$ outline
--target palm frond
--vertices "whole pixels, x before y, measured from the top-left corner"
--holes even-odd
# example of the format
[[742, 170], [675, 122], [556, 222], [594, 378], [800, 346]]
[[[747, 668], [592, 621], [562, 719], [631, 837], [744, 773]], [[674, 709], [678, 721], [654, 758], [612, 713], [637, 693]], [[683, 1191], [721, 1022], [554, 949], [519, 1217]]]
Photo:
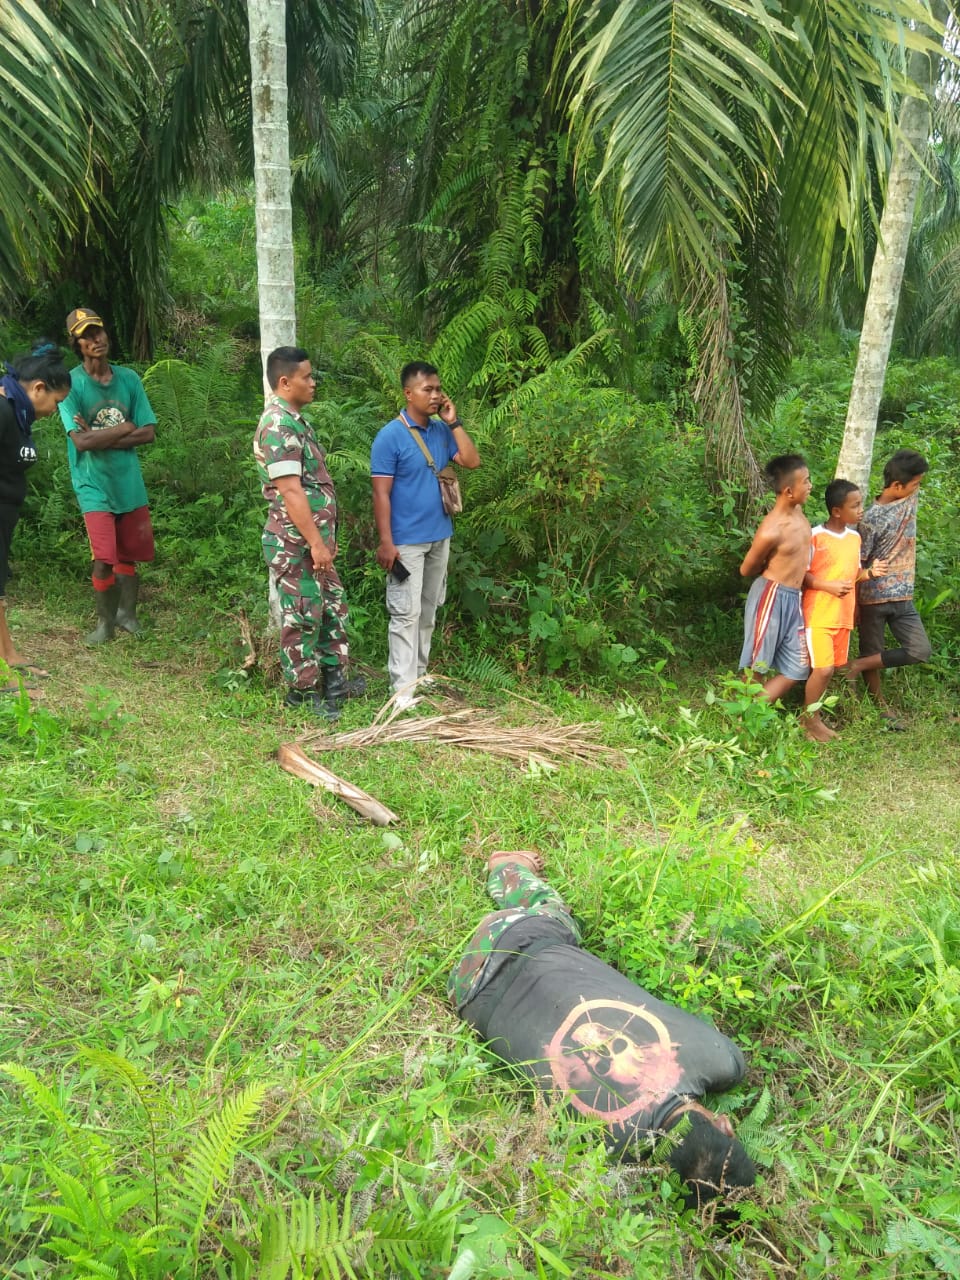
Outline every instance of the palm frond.
[[913, 50], [940, 53], [935, 37], [931, 38], [931, 15], [925, 6], [907, 0], [878, 7], [864, 6], [853, 0], [792, 0], [784, 14], [802, 36], [796, 44], [779, 44], [775, 53], [803, 108], [785, 102], [780, 122], [784, 145], [783, 160], [777, 167], [782, 195], [783, 225], [789, 230], [789, 253], [812, 266], [823, 291], [831, 263], [836, 236], [842, 232], [844, 251], [849, 253], [858, 279], [863, 280], [865, 229], [878, 224], [880, 197], [887, 172], [900, 95], [919, 92], [906, 72], [906, 55]]
[[[0, 218], [0, 269], [13, 279], [34, 274], [38, 266], [56, 260], [60, 239], [74, 232], [85, 211], [102, 199], [96, 183], [96, 157], [101, 155], [112, 133], [128, 126], [139, 99], [139, 82], [146, 66], [136, 35], [138, 6], [117, 0], [102, 0], [96, 7], [87, 0], [63, 0], [52, 14], [50, 5], [35, 0], [0, 6], [0, 110], [5, 126], [0, 139], [0, 155], [7, 178]], [[104, 41], [103, 30], [113, 31], [118, 39]]]
[[791, 40], [793, 34], [759, 5], [703, 4], [695, 0], [626, 0], [613, 10], [590, 10], [584, 25], [586, 41], [567, 73], [576, 88], [570, 104], [583, 148], [590, 149], [598, 134], [606, 139], [599, 182], [610, 180], [618, 194], [623, 263], [628, 271], [637, 271], [662, 251], [679, 261], [711, 272], [717, 264], [717, 239], [737, 243], [739, 223], [749, 215], [753, 193], [762, 174], [765, 147], [775, 141], [766, 103], [772, 98], [793, 97], [791, 87], [759, 51], [757, 46]]
[[737, 327], [734, 315], [737, 294], [735, 285], [723, 269], [710, 274], [704, 273], [696, 286], [691, 289], [689, 309], [700, 327], [699, 362], [693, 393], [706, 434], [709, 455], [713, 464], [715, 481], [731, 479], [743, 489], [747, 506], [757, 501], [763, 491], [762, 476], [746, 436], [740, 365], [737, 358]]

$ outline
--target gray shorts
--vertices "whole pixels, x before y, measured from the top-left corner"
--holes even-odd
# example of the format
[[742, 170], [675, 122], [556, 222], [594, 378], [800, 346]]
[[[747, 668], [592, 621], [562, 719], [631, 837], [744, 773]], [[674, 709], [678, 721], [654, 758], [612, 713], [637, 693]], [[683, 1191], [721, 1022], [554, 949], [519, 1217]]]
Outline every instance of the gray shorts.
[[[881, 653], [883, 668], [894, 668], [928, 661], [932, 651], [922, 620], [911, 599], [873, 604], [861, 604], [859, 626], [859, 657]], [[897, 648], [884, 649], [885, 629], [887, 625], [899, 644]]]
[[760, 577], [752, 584], [745, 607], [744, 643], [739, 664], [741, 669], [749, 668], [761, 673], [771, 669], [794, 681], [806, 680], [810, 672], [805, 637], [800, 590]]

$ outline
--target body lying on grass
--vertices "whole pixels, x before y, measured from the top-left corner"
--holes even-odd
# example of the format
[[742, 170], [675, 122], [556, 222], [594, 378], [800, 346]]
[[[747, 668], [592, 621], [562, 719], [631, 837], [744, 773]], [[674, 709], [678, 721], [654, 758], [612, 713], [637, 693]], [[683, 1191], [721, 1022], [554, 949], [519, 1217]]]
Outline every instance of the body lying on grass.
[[686, 1206], [695, 1208], [716, 1196], [753, 1185], [756, 1171], [726, 1116], [709, 1111], [698, 1101], [705, 1093], [726, 1089], [743, 1079], [746, 1064], [738, 1046], [707, 1023], [651, 995], [581, 947], [578, 927], [557, 893], [535, 874], [543, 868], [540, 856], [527, 851], [491, 855], [487, 890], [501, 909], [485, 916], [449, 981], [449, 994], [460, 1016], [472, 1026], [502, 1060], [519, 1068], [547, 1093], [562, 1094], [571, 1110], [603, 1123], [607, 1148], [614, 1154], [627, 1157], [648, 1151], [673, 1130], [667, 1162], [686, 1184]]

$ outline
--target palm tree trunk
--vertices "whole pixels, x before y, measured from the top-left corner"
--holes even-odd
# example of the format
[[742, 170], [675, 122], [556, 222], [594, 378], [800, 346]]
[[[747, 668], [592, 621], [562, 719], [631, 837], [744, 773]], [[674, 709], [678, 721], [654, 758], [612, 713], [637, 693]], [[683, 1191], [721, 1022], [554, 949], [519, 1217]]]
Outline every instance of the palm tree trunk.
[[264, 364], [268, 353], [279, 345], [294, 345], [296, 325], [287, 96], [286, 0], [248, 0], [256, 205], [256, 235], [261, 348]]
[[[266, 356], [279, 345], [295, 345], [296, 326], [287, 90], [286, 0], [248, 0], [248, 9], [255, 178], [257, 260], [261, 355], [263, 364], [265, 397], [269, 392], [266, 375]], [[280, 628], [280, 605], [273, 579], [268, 575], [269, 622], [277, 632]]]
[[[890, 170], [879, 235], [866, 301], [856, 366], [836, 474], [857, 484], [866, 495], [868, 489], [877, 421], [895, 325], [914, 212], [930, 130], [930, 97], [940, 62], [928, 53], [913, 51], [910, 63], [910, 78], [922, 91], [923, 96], [904, 99]], [[947, 7], [943, 0], [934, 0], [932, 11], [937, 21], [946, 21]], [[925, 33], [933, 40], [936, 34], [925, 28]]]

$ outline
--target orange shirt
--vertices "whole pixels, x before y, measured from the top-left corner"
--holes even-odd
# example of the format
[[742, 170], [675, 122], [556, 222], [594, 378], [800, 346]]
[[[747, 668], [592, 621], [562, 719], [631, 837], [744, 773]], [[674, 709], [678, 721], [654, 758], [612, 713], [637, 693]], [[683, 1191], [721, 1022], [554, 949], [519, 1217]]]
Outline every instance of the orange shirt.
[[[809, 572], [815, 577], [830, 580], [845, 580], [855, 583], [860, 567], [861, 537], [853, 528], [848, 527], [839, 535], [821, 524], [812, 530], [811, 553]], [[853, 629], [856, 592], [855, 586], [842, 598], [821, 590], [803, 589], [802, 600], [805, 627]]]

